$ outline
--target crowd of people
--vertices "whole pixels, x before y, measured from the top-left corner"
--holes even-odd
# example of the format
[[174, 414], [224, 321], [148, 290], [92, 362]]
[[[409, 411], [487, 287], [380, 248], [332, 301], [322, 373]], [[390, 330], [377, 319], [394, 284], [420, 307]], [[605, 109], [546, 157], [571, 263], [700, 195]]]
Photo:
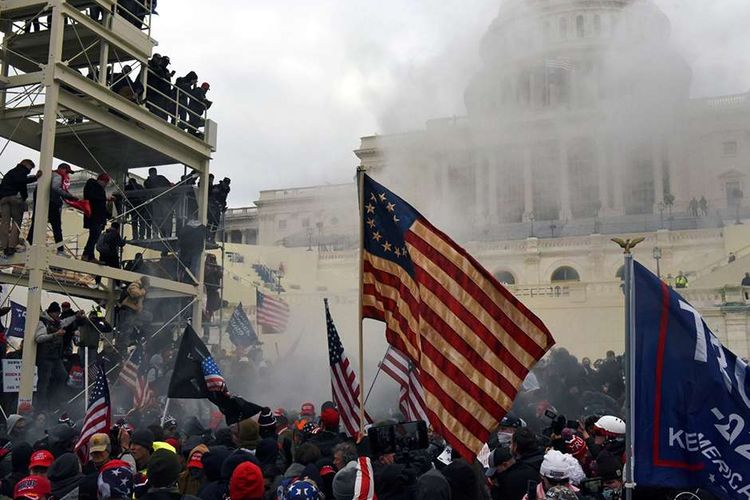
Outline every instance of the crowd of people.
[[[124, 234], [125, 216], [131, 227], [133, 240], [168, 239], [176, 236], [177, 241], [172, 250], [188, 272], [179, 272], [179, 279], [195, 280], [205, 241], [214, 242], [221, 223], [221, 216], [226, 211], [231, 179], [225, 178], [214, 185], [214, 174], [209, 174], [208, 225], [198, 223], [198, 206], [195, 191], [196, 175], [187, 173], [176, 185], [154, 168], [150, 168], [148, 176], [141, 185], [135, 177], [129, 178], [122, 192], [107, 192], [112, 180], [106, 172], [87, 180], [80, 197], [70, 192], [72, 170], [69, 164], [62, 163], [51, 173], [48, 208], [48, 223], [51, 228], [58, 256], [66, 256], [62, 224], [62, 210], [66, 203], [81, 208], [80, 202], [86, 203], [83, 209], [83, 227], [89, 231], [81, 256], [82, 260], [119, 268], [121, 250], [127, 243]], [[5, 257], [26, 249], [20, 234], [24, 213], [36, 200], [29, 204], [29, 185], [38, 181], [42, 172], [31, 173], [37, 167], [32, 160], [25, 159], [6, 173], [0, 182], [0, 249]], [[33, 217], [25, 241], [32, 245], [35, 225]], [[161, 257], [166, 257], [170, 252], [166, 250]]]
[[[0, 447], [0, 495], [18, 499], [70, 498], [165, 499], [191, 498], [244, 500], [353, 499], [370, 466], [377, 499], [527, 500], [612, 499], [622, 498], [625, 451], [625, 423], [622, 417], [624, 386], [622, 358], [612, 353], [592, 363], [587, 357], [580, 361], [563, 349], [555, 349], [533, 370], [515, 401], [512, 410], [501, 421], [476, 459], [468, 461], [455, 453], [438, 434], [428, 430], [426, 446], [415, 439], [408, 447], [386, 450], [372, 440], [373, 428], [390, 427], [403, 431], [401, 416], [391, 408], [367, 409], [379, 421], [358, 437], [347, 436], [340, 428], [340, 413], [333, 402], [324, 402], [317, 412], [315, 403], [304, 400], [297, 409], [265, 407], [255, 416], [225, 423], [219, 410], [203, 415], [175, 400], [169, 410], [173, 416], [162, 417], [161, 406], [116, 413], [110, 433], [93, 435], [85, 449], [74, 453], [83, 414], [72, 407], [30, 408], [8, 417]], [[634, 499], [675, 499], [675, 490], [635, 487]], [[166, 358], [148, 370], [156, 391], [166, 391], [160, 380], [168, 377]], [[693, 491], [699, 499], [714, 499], [708, 492]], [[227, 359], [217, 356], [217, 361], [228, 373]], [[247, 375], [234, 374], [231, 379], [252, 379]]]

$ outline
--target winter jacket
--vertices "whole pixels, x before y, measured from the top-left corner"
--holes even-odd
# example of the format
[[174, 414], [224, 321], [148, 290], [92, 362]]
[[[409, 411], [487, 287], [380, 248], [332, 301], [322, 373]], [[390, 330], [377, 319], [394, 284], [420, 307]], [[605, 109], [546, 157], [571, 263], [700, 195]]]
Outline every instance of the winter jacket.
[[433, 469], [422, 475], [417, 481], [417, 486], [415, 500], [451, 500], [451, 491], [450, 486], [446, 478], [437, 470]]
[[78, 499], [78, 486], [83, 478], [78, 457], [71, 453], [65, 453], [56, 459], [49, 468], [47, 476], [51, 483], [53, 497], [60, 499]]
[[191, 220], [177, 231], [178, 245], [179, 254], [182, 256], [190, 256], [199, 254], [203, 251], [207, 233], [206, 226], [196, 221]]
[[129, 284], [126, 291], [126, 295], [121, 304], [122, 307], [130, 309], [137, 312], [141, 312], [143, 309], [143, 302], [148, 291], [142, 286], [140, 278]]
[[49, 201], [50, 207], [62, 208], [64, 199], [77, 199], [77, 197], [68, 192], [65, 188], [63, 183], [64, 179], [63, 175], [56, 171], [52, 172], [50, 199]]
[[96, 249], [102, 256], [115, 256], [119, 254], [119, 249], [125, 246], [126, 242], [117, 230], [110, 228], [100, 236], [100, 238], [96, 245]]
[[[537, 499], [544, 499], [546, 496], [542, 483], [538, 483], [536, 490], [536, 495]], [[579, 489], [571, 484], [567, 484], [566, 487], [575, 493], [578, 495]], [[526, 494], [523, 496], [523, 500], [528, 500], [528, 496]]]
[[532, 467], [538, 472], [544, 459], [544, 449], [539, 449], [520, 456], [515, 462], [527, 464]]
[[107, 217], [107, 197], [105, 189], [97, 180], [92, 178], [87, 181], [84, 187], [83, 194], [83, 198], [89, 201], [91, 209], [91, 217], [84, 217], [84, 228], [90, 229], [96, 227], [102, 227], [106, 225]]
[[529, 481], [533, 481], [535, 484], [539, 482], [539, 473], [532, 465], [522, 462], [516, 462], [503, 472], [494, 476], [495, 484], [491, 489], [492, 500], [520, 500], [527, 493]]
[[37, 361], [42, 360], [61, 360], [63, 356], [63, 337], [54, 333], [61, 329], [63, 329], [72, 323], [76, 320], [76, 316], [72, 316], [64, 319], [58, 320], [53, 320], [45, 310], [41, 314], [39, 323], [36, 330], [34, 339], [37, 344]]
[[26, 200], [28, 197], [28, 192], [27, 185], [36, 181], [37, 177], [29, 174], [29, 169], [20, 164], [15, 167], [6, 173], [0, 182], [0, 198], [19, 195], [22, 200]]

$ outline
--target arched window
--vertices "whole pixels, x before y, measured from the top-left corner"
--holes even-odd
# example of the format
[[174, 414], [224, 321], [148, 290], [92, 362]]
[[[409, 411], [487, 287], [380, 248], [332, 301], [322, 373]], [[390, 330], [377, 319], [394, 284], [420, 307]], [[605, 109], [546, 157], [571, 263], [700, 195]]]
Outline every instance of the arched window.
[[502, 283], [508, 285], [512, 285], [516, 283], [515, 277], [512, 273], [508, 271], [502, 270], [503, 271], [498, 271], [494, 273], [495, 278]]
[[616, 278], [622, 281], [623, 279], [624, 281], [624, 266], [620, 266], [616, 273]]
[[576, 17], [576, 27], [577, 37], [579, 38], [583, 38], [585, 34], [584, 23], [584, 19], [583, 15], [580, 15]]
[[596, 35], [600, 35], [602, 26], [601, 25], [601, 19], [600, 15], [595, 15], [593, 19], [594, 28], [594, 32]]
[[551, 278], [551, 282], [578, 281], [580, 281], [580, 277], [577, 271], [573, 268], [569, 266], [562, 266], [555, 270], [552, 274]]
[[559, 28], [560, 38], [563, 39], [567, 38], [567, 33], [568, 25], [567, 18], [563, 18], [565, 17], [559, 19]]

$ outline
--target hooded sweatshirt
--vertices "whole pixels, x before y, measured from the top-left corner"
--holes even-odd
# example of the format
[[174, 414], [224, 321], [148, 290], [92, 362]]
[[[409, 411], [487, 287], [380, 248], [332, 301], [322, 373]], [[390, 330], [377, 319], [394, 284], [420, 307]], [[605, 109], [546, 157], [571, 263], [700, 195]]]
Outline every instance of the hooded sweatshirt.
[[450, 486], [446, 478], [437, 470], [433, 469], [425, 473], [418, 479], [415, 500], [451, 500], [451, 491]]
[[53, 496], [58, 499], [69, 498], [78, 498], [78, 486], [83, 477], [77, 456], [71, 453], [65, 453], [54, 461], [48, 470], [47, 476], [51, 483]]

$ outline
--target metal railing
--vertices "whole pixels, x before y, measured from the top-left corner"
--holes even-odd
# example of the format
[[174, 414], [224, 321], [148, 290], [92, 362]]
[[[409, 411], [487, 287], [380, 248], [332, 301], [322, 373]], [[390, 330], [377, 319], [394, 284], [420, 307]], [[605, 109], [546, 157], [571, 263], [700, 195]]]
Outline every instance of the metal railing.
[[[146, 80], [144, 103], [153, 113], [180, 128], [198, 136], [202, 134], [201, 130], [206, 123], [210, 101], [206, 100], [199, 105], [204, 108], [200, 114], [189, 107], [196, 98], [193, 93], [185, 90], [160, 76], [148, 66], [148, 76]], [[168, 86], [170, 94], [164, 92], [152, 84], [155, 79], [161, 80], [161, 85]]]

